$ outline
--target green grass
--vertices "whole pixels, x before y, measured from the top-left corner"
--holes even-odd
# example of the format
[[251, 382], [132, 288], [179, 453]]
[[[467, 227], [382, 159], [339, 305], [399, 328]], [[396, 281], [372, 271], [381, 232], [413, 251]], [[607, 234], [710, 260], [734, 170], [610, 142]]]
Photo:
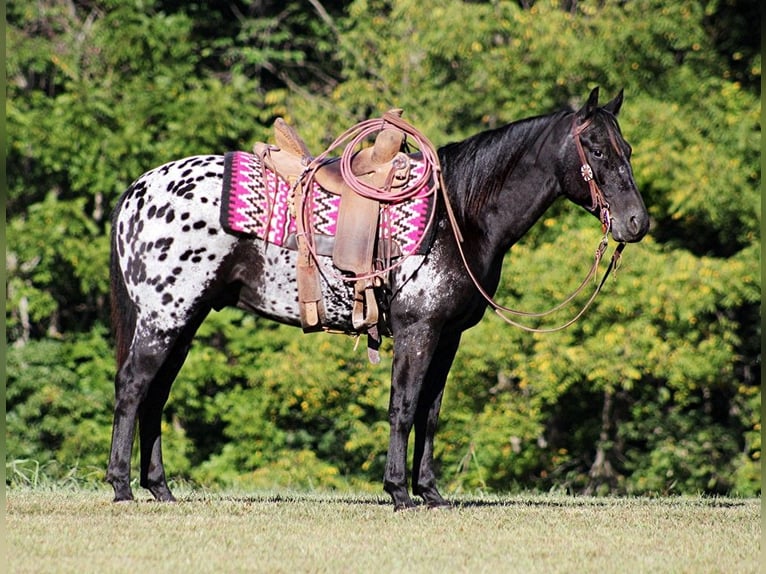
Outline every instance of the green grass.
[[179, 504], [158, 504], [145, 498], [133, 503], [112, 504], [109, 491], [6, 488], [6, 528], [9, 553], [8, 572], [217, 572], [389, 572], [491, 572], [578, 572], [664, 572], [743, 573], [758, 572], [761, 534], [761, 501], [724, 498], [625, 499], [552, 496], [460, 497], [452, 510], [431, 511], [424, 508], [395, 514], [386, 497], [295, 493], [210, 493], [191, 490], [179, 491]]

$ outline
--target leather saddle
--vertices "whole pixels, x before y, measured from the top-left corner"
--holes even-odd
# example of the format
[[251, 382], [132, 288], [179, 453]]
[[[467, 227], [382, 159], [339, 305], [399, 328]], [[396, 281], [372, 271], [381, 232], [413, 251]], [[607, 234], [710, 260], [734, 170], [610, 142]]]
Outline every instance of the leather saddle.
[[[341, 196], [336, 234], [332, 252], [333, 263], [339, 269], [360, 278], [355, 281], [352, 321], [356, 332], [366, 332], [372, 337], [377, 337], [378, 309], [374, 289], [377, 285], [373, 273], [375, 265], [380, 209], [380, 201], [358, 194], [342, 175], [339, 158], [322, 160], [319, 166], [311, 165], [314, 159], [305, 143], [296, 130], [281, 118], [277, 118], [274, 124], [276, 146], [256, 142], [253, 152], [263, 159], [263, 164], [295, 188], [292, 209], [296, 212], [298, 260], [297, 276], [302, 327], [307, 332], [323, 329], [325, 313], [319, 271], [310, 252], [304, 219], [299, 212], [303, 194], [308, 190], [304, 180], [309, 171], [314, 181], [326, 191]], [[409, 179], [410, 163], [409, 157], [401, 151], [405, 136], [399, 129], [387, 128], [378, 132], [373, 145], [355, 152], [351, 159], [351, 171], [358, 180], [381, 191], [383, 199], [385, 190], [404, 186]], [[401, 110], [392, 110], [396, 115], [401, 115]]]
[[[409, 157], [400, 151], [405, 135], [397, 129], [389, 128], [380, 132], [376, 138], [373, 146], [362, 149], [354, 154], [351, 164], [353, 174], [370, 185], [383, 190], [387, 183], [387, 179], [391, 178], [390, 187], [397, 188], [406, 184], [409, 174]], [[293, 182], [302, 176], [314, 158], [295, 129], [281, 118], [276, 118], [274, 125], [276, 147], [260, 142], [255, 144], [254, 153], [264, 158], [266, 166], [287, 181]], [[315, 180], [324, 190], [340, 195], [347, 186], [341, 172], [339, 158], [332, 158], [324, 161], [314, 174]]]

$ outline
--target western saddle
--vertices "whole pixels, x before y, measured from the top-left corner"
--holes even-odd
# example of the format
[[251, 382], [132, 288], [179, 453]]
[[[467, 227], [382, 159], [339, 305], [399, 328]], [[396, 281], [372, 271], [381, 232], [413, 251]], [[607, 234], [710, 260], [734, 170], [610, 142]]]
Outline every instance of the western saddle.
[[[410, 163], [408, 155], [400, 151], [406, 135], [398, 128], [386, 128], [379, 131], [372, 146], [354, 152], [350, 162], [352, 178], [342, 170], [340, 158], [324, 159], [324, 155], [314, 158], [297, 132], [280, 117], [274, 122], [276, 146], [256, 142], [254, 153], [262, 158], [263, 164], [290, 184], [294, 191], [291, 208], [296, 218], [298, 261], [296, 268], [302, 328], [307, 332], [323, 330], [325, 312], [319, 270], [309, 243], [311, 230], [306, 228], [306, 219], [303, 214], [304, 196], [310, 188], [312, 180], [325, 190], [341, 197], [336, 234], [332, 251], [333, 264], [340, 270], [350, 273], [354, 284], [352, 323], [356, 333], [368, 333], [371, 360], [377, 359], [379, 313], [374, 288], [380, 285], [380, 278], [375, 273], [375, 264], [380, 208], [380, 199], [385, 199], [385, 191], [405, 185], [409, 178]], [[353, 178], [379, 191], [381, 194], [360, 194], [355, 188]], [[401, 115], [401, 110], [391, 110], [389, 114]]]

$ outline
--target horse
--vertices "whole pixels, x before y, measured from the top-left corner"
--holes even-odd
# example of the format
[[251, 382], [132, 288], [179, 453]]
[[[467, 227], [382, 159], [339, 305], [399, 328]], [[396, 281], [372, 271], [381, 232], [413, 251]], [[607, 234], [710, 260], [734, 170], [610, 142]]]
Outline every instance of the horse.
[[[416, 507], [408, 487], [407, 448], [414, 428], [414, 446], [411, 473], [411, 492], [430, 508], [450, 506], [438, 489], [434, 461], [434, 439], [447, 377], [464, 331], [480, 322], [488, 304], [481, 291], [493, 295], [499, 283], [504, 255], [560, 196], [566, 198], [603, 221], [613, 239], [622, 243], [639, 242], [649, 230], [649, 216], [633, 177], [630, 146], [623, 137], [617, 119], [623, 100], [623, 92], [601, 107], [596, 86], [584, 105], [511, 122], [437, 149], [446, 195], [438, 199], [430, 247], [424, 255], [408, 257], [390, 273], [390, 284], [384, 294], [388, 334], [394, 339], [388, 418], [390, 433], [383, 483], [396, 511]], [[175, 501], [166, 479], [161, 446], [161, 418], [172, 384], [187, 357], [195, 332], [211, 310], [233, 306], [287, 325], [300, 326], [295, 250], [224, 232], [219, 219], [224, 156], [203, 154], [167, 163], [140, 176], [119, 199], [112, 215], [111, 260], [111, 306], [117, 365], [111, 451], [105, 480], [113, 486], [115, 502], [133, 500], [130, 478], [133, 439], [138, 425], [140, 448], [140, 484], [159, 501]], [[353, 332], [349, 285], [331, 273], [322, 273], [328, 331]], [[452, 227], [460, 226], [460, 242]], [[599, 202], [591, 192], [600, 188]]]

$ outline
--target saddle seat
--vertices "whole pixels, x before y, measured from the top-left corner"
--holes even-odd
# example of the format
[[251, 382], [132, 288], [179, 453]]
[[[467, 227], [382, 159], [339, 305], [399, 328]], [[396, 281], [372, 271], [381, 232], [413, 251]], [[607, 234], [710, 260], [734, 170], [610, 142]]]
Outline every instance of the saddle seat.
[[[406, 184], [409, 176], [409, 157], [400, 151], [404, 136], [399, 130], [389, 128], [381, 131], [376, 138], [373, 146], [361, 149], [353, 155], [351, 162], [351, 170], [354, 175], [369, 185], [382, 190], [387, 184], [392, 188], [397, 188]], [[301, 177], [314, 158], [305, 143], [296, 130], [281, 118], [276, 118], [274, 125], [276, 147], [259, 141], [254, 145], [254, 153], [262, 157], [265, 165], [291, 184]], [[337, 195], [342, 195], [347, 184], [342, 176], [339, 158], [332, 158], [324, 161], [314, 173], [315, 182], [326, 190]]]

